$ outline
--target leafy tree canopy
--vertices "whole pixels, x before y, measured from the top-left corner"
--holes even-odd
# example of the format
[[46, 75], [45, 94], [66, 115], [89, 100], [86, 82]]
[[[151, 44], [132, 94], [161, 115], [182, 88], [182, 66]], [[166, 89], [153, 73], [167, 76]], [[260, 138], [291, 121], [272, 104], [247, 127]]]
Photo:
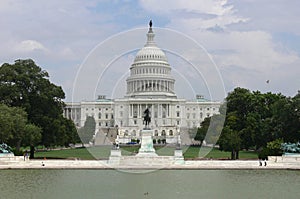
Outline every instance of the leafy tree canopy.
[[4, 63], [0, 68], [0, 103], [3, 103], [12, 107], [19, 107], [24, 108], [28, 116], [29, 122], [41, 128], [42, 138], [41, 144], [48, 146], [66, 144], [74, 141], [77, 133], [74, 125], [65, 119], [62, 115], [64, 104], [62, 100], [66, 97], [61, 87], [50, 82], [48, 73], [35, 64], [34, 60], [28, 59], [26, 60], [16, 60], [14, 64]]
[[224, 150], [235, 151], [237, 158], [239, 149], [251, 149], [259, 150], [267, 147], [267, 144], [278, 143], [278, 139], [286, 142], [298, 142], [300, 139], [300, 119], [299, 115], [300, 105], [300, 96], [299, 92], [295, 97], [286, 97], [281, 94], [263, 93], [256, 91], [252, 92], [247, 89], [241, 88], [237, 88], [230, 92], [226, 98], [227, 112], [224, 128], [221, 137], [219, 141], [220, 145]]

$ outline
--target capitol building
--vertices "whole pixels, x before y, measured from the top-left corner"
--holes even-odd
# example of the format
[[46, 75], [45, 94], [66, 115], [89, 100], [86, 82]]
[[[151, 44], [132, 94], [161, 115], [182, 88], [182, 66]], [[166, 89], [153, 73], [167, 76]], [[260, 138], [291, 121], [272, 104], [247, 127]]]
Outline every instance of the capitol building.
[[146, 44], [137, 53], [133, 62], [130, 67], [130, 74], [126, 81], [127, 87], [126, 94], [123, 98], [115, 99], [108, 99], [103, 95], [99, 95], [97, 99], [93, 101], [86, 101], [66, 103], [64, 110], [64, 117], [72, 119], [78, 128], [84, 125], [87, 116], [93, 116], [96, 122], [95, 143], [99, 145], [114, 142], [116, 138], [119, 143], [127, 143], [141, 138], [141, 132], [145, 125], [143, 124], [144, 116], [144, 111], [148, 108], [150, 111], [151, 122], [149, 127], [153, 130], [153, 140], [163, 140], [167, 143], [177, 143], [185, 140], [185, 144], [189, 144], [187, 140], [183, 139], [183, 136], [188, 137], [188, 129], [200, 126], [205, 117], [209, 117], [219, 113], [221, 102], [215, 102], [207, 100], [201, 95], [196, 95], [194, 100], [179, 99], [174, 90], [176, 82], [172, 74], [172, 68], [169, 63], [165, 53], [157, 46], [154, 39], [155, 35], [151, 23], [147, 35]]

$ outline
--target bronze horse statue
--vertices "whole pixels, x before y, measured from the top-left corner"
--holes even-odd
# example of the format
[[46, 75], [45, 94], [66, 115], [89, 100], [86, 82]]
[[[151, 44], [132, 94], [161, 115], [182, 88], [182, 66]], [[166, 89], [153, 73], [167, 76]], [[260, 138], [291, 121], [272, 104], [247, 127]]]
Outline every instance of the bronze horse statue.
[[146, 110], [144, 112], [144, 117], [143, 124], [145, 124], [145, 128], [149, 127], [149, 125], [151, 121], [150, 112], [148, 108], [146, 108]]

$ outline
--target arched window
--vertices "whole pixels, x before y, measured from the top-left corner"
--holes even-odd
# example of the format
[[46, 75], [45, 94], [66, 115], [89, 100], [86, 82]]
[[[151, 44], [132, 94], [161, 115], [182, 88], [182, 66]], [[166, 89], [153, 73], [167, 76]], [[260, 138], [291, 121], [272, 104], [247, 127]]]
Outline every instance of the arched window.
[[166, 134], [165, 130], [162, 130], [161, 134], [162, 136], [166, 136]]
[[158, 136], [158, 130], [155, 130], [155, 136]]
[[173, 136], [173, 131], [171, 130], [169, 130], [169, 136]]

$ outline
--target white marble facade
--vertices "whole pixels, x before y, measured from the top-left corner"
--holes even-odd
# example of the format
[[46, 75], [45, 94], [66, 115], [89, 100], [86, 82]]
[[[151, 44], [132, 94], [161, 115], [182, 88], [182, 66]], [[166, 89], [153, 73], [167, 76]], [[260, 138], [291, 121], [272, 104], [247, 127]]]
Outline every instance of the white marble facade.
[[195, 127], [199, 127], [204, 118], [219, 113], [219, 108], [222, 102], [213, 102], [206, 100], [201, 95], [197, 95], [194, 101], [190, 101], [183, 99], [179, 99], [174, 91], [175, 81], [171, 73], [171, 67], [164, 52], [158, 47], [154, 41], [154, 32], [150, 26], [147, 36], [147, 41], [143, 48], [138, 52], [130, 69], [130, 75], [127, 79], [127, 88], [126, 97], [119, 99], [106, 99], [103, 95], [98, 97], [95, 101], [84, 101], [76, 103], [67, 103], [64, 112], [64, 116], [73, 120], [77, 127], [83, 126], [87, 116], [92, 116], [95, 118], [97, 129], [117, 127], [118, 137], [119, 141], [124, 143], [128, 142], [132, 139], [140, 139], [143, 126], [143, 113], [146, 108], [149, 108], [151, 115], [151, 121], [150, 126], [154, 133], [154, 137], [165, 139], [167, 143], [177, 143], [178, 135], [182, 129], [186, 129]]

